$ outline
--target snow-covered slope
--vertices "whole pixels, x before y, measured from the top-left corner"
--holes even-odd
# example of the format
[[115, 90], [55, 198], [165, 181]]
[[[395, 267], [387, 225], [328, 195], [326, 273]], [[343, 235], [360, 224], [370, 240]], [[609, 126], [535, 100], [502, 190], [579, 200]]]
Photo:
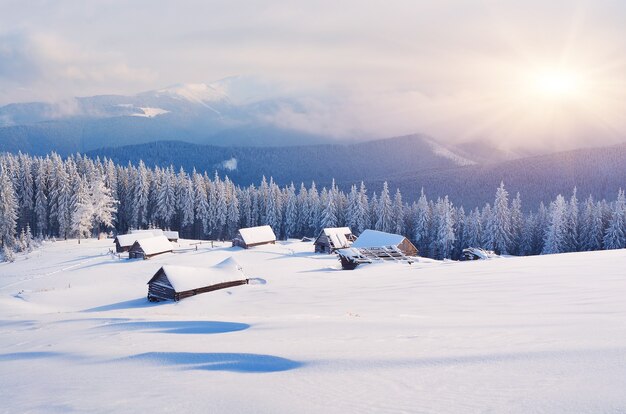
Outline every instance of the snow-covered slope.
[[[388, 264], [365, 265], [353, 271], [341, 271], [334, 256], [312, 254], [312, 243], [290, 242], [244, 250], [201, 243], [196, 250], [187, 240], [177, 244], [175, 252], [147, 260], [121, 260], [107, 253], [112, 246], [111, 240], [77, 242], [72, 240], [45, 244], [43, 248], [11, 264], [0, 264], [0, 397], [3, 412], [272, 412], [335, 413], [358, 412], [515, 412], [620, 412], [626, 405], [626, 301], [626, 250], [455, 263], [424, 260], [412, 265]], [[152, 304], [146, 301], [147, 281], [163, 264], [208, 267], [231, 256], [241, 264], [247, 277], [265, 279], [267, 284], [252, 284], [196, 296], [177, 303]]]

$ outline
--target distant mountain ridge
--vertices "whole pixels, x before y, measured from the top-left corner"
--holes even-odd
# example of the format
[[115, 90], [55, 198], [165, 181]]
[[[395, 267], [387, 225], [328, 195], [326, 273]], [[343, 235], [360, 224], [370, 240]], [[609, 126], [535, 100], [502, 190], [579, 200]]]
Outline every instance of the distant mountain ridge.
[[221, 174], [226, 174], [235, 182], [244, 185], [258, 183], [262, 176], [273, 177], [276, 182], [283, 184], [315, 181], [325, 186], [333, 179], [344, 181], [356, 181], [374, 179], [386, 176], [400, 175], [409, 171], [422, 171], [436, 169], [445, 169], [466, 165], [474, 165], [476, 162], [455, 152], [454, 148], [443, 145], [428, 137], [420, 135], [409, 135], [389, 139], [368, 141], [356, 144], [326, 144], [302, 146], [272, 147], [227, 147], [199, 145], [175, 141], [166, 141], [115, 148], [105, 148], [87, 152], [90, 157], [107, 157], [120, 164], [137, 163], [141, 160], [148, 165], [184, 167], [188, 171], [194, 168], [199, 171], [217, 172]]
[[[331, 138], [293, 129], [279, 127], [268, 120], [273, 112], [282, 105], [297, 107], [297, 103], [288, 98], [254, 99], [245, 96], [230, 79], [220, 83], [208, 84], [182, 84], [130, 96], [106, 95], [79, 98], [55, 103], [38, 102], [6, 105], [0, 108], [0, 151], [16, 152], [21, 151], [40, 156], [53, 150], [64, 155], [77, 152], [84, 152], [106, 146], [110, 147], [167, 140], [177, 140], [195, 143], [227, 146], [240, 145], [297, 145], [333, 142]], [[233, 99], [228, 95], [229, 87], [239, 97]]]
[[178, 142], [162, 142], [124, 147], [95, 150], [88, 153], [90, 157], [107, 157], [118, 163], [138, 162], [142, 158], [147, 165], [184, 167], [188, 171], [195, 167], [199, 171], [217, 172], [221, 175], [227, 175], [239, 185], [258, 184], [262, 176], [271, 177], [279, 184], [316, 182], [327, 187], [333, 178], [345, 190], [363, 180], [369, 188], [370, 196], [374, 191], [379, 192], [383, 182], [387, 181], [392, 189], [399, 188], [407, 201], [417, 200], [422, 188], [430, 198], [449, 196], [453, 203], [471, 208], [493, 201], [495, 190], [503, 180], [512, 198], [520, 191], [525, 208], [534, 208], [542, 201], [547, 203], [560, 193], [568, 196], [576, 185], [580, 199], [590, 194], [597, 198], [614, 199], [618, 189], [626, 187], [626, 143], [608, 147], [583, 149], [492, 163], [481, 163], [465, 157], [464, 153], [445, 147], [453, 155], [443, 154], [441, 148], [434, 146], [430, 138], [416, 135], [349, 145], [321, 145], [297, 147], [231, 148], [204, 146]]

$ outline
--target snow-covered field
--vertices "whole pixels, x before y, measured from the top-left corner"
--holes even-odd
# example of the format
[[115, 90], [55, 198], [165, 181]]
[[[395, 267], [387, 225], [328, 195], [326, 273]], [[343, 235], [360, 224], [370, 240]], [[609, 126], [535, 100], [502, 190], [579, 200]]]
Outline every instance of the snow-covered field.
[[[107, 254], [112, 240], [89, 240], [79, 245], [74, 241], [47, 243], [41, 249], [10, 264], [0, 264], [0, 412], [265, 412], [269, 413], [434, 412], [467, 413], [478, 412], [626, 412], [626, 250], [455, 263], [425, 260], [412, 265], [388, 263], [362, 266], [353, 271], [341, 271], [334, 256], [313, 254], [311, 243], [293, 242], [244, 250], [202, 244], [195, 250], [163, 255], [150, 260], [120, 260]], [[232, 255], [242, 265], [247, 276], [268, 281], [204, 294], [175, 303], [148, 303], [146, 282], [163, 263], [207, 267]]]

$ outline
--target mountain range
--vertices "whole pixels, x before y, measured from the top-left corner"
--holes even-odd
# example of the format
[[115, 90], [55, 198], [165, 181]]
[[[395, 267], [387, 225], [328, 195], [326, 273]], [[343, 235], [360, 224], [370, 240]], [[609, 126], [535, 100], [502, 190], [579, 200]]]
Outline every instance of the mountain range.
[[589, 148], [550, 154], [534, 155], [520, 151], [506, 152], [485, 141], [450, 144], [419, 134], [374, 140], [357, 137], [350, 141], [339, 141], [334, 138], [282, 127], [272, 121], [283, 108], [304, 114], [307, 109], [297, 98], [268, 93], [269, 86], [244, 78], [230, 78], [210, 84], [182, 84], [129, 96], [111, 95], [77, 98], [65, 102], [9, 104], [0, 108], [0, 151], [17, 152], [44, 155], [54, 151], [62, 155], [80, 152], [93, 157], [107, 157], [120, 164], [144, 162], [148, 165], [172, 166], [227, 175], [239, 185], [258, 184], [263, 175], [282, 185], [316, 182], [319, 186], [328, 186], [333, 178], [342, 189], [364, 180], [372, 192], [379, 191], [384, 181], [400, 189], [407, 201], [415, 200], [423, 187], [430, 197], [450, 195], [453, 202], [469, 208], [491, 201], [496, 187], [503, 180], [512, 195], [519, 191], [529, 208], [534, 208], [541, 201], [548, 202], [558, 193], [568, 194], [576, 185], [580, 195], [612, 199], [618, 188], [626, 185], [626, 144], [600, 148]]

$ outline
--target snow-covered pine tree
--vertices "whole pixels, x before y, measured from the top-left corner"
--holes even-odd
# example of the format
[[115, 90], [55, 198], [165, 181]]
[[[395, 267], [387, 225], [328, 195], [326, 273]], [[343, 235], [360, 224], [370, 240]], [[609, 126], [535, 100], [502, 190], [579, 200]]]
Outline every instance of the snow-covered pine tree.
[[228, 177], [226, 177], [224, 182], [224, 186], [226, 194], [227, 210], [226, 234], [226, 238], [231, 239], [235, 234], [239, 228], [240, 214], [239, 201], [235, 187]]
[[386, 232], [393, 232], [393, 208], [386, 180], [383, 184], [383, 188], [380, 195], [377, 208], [377, 219], [375, 225], [375, 230]]
[[486, 203], [483, 207], [481, 211], [481, 222], [483, 226], [482, 237], [481, 242], [479, 247], [486, 248], [491, 248], [491, 240], [492, 238], [490, 232], [490, 224], [493, 220], [493, 212], [490, 204]]
[[179, 191], [180, 223], [180, 230], [184, 232], [187, 235], [193, 235], [193, 231], [190, 231], [195, 221], [195, 201], [194, 196], [195, 194], [193, 181], [185, 174], [184, 178], [180, 182], [181, 187]]
[[508, 252], [514, 255], [521, 255], [522, 236], [524, 223], [524, 218], [522, 210], [522, 203], [519, 191], [511, 202], [510, 215], [510, 227], [511, 237]]
[[595, 203], [593, 198], [590, 194], [585, 203], [581, 214], [580, 229], [580, 243], [581, 250], [586, 251], [600, 250], [602, 247], [604, 232], [602, 217], [601, 205], [599, 203]]
[[[18, 213], [19, 206], [12, 182], [9, 178], [8, 173], [4, 166], [0, 165], [0, 244], [10, 250], [11, 250], [15, 244], [15, 240], [17, 227]], [[5, 256], [5, 260], [7, 260], [7, 256]]]
[[566, 251], [567, 245], [566, 232], [567, 234], [567, 203], [562, 195], [559, 194], [554, 201], [550, 204], [549, 217], [549, 225], [544, 236], [545, 242], [542, 253], [543, 254], [561, 253]]
[[423, 187], [417, 204], [416, 216], [414, 218], [414, 233], [413, 237], [416, 244], [415, 244], [421, 255], [426, 255], [430, 244], [428, 239], [431, 217], [431, 213], [428, 201], [425, 196]]
[[107, 187], [101, 177], [95, 177], [93, 182], [88, 186], [91, 193], [91, 199], [93, 206], [93, 222], [94, 228], [100, 231], [107, 231], [114, 227], [114, 219], [118, 203], [113, 196], [111, 189]]
[[337, 208], [336, 204], [335, 193], [332, 189], [327, 192], [325, 205], [322, 214], [320, 228], [332, 228], [337, 227], [338, 223], [337, 214]]
[[404, 235], [405, 231], [405, 227], [404, 206], [401, 193], [398, 188], [395, 194], [392, 211], [392, 231], [396, 234]]
[[611, 218], [608, 224], [603, 241], [605, 249], [617, 249], [626, 248], [626, 198], [624, 192], [621, 188], [618, 192], [618, 196], [614, 204]]
[[198, 174], [194, 169], [193, 173], [194, 209], [196, 225], [195, 237], [205, 237], [203, 236], [209, 232], [209, 203], [205, 184], [202, 175]]
[[579, 251], [579, 204], [577, 198], [577, 188], [574, 187], [570, 200], [567, 206], [566, 219], [565, 249], [565, 251], [570, 252]]
[[19, 165], [18, 176], [18, 185], [16, 193], [18, 197], [19, 211], [19, 218], [18, 227], [24, 229], [28, 225], [33, 222], [34, 210], [34, 185], [32, 160], [29, 156], [20, 153], [18, 156]]
[[476, 208], [471, 212], [470, 212], [466, 219], [466, 222], [464, 228], [464, 245], [467, 247], [477, 247], [482, 245], [482, 228], [481, 215], [479, 210]]
[[35, 197], [34, 216], [35, 214], [34, 226], [36, 233], [40, 236], [47, 234], [48, 226], [48, 205], [47, 186], [48, 176], [47, 165], [45, 161], [39, 159], [36, 164], [35, 177], [34, 176], [35, 188]]
[[439, 198], [434, 209], [435, 215], [433, 223], [436, 227], [436, 236], [434, 239], [432, 252], [437, 259], [451, 258], [451, 256], [455, 241], [454, 222], [453, 218], [452, 205], [449, 201], [447, 195], [443, 199]]
[[143, 161], [140, 160], [132, 191], [134, 196], [132, 210], [133, 215], [130, 225], [134, 228], [141, 228], [149, 224], [149, 211], [148, 207], [151, 185], [151, 176]]
[[176, 191], [175, 187], [176, 183], [176, 177], [172, 165], [167, 169], [163, 170], [160, 179], [160, 184], [158, 187], [158, 192], [156, 195], [156, 205], [154, 209], [154, 220], [166, 228], [170, 228], [174, 216], [176, 211]]
[[502, 181], [498, 189], [497, 188], [491, 219], [487, 224], [488, 241], [487, 248], [493, 250], [498, 254], [508, 254], [508, 248], [511, 242], [511, 218], [508, 203], [508, 193], [504, 187], [504, 183]]
[[358, 235], [370, 227], [371, 220], [370, 213], [369, 204], [366, 187], [363, 181], [361, 181], [358, 193], [358, 204], [356, 212], [355, 223], [356, 228], [350, 229]]
[[71, 216], [71, 230], [78, 238], [78, 243], [80, 244], [82, 238], [88, 238], [90, 235], [93, 228], [93, 220], [95, 212], [93, 200], [89, 190], [89, 186], [86, 182], [86, 178], [78, 176], [75, 182], [72, 204], [73, 208]]
[[298, 216], [298, 200], [295, 191], [295, 187], [292, 182], [287, 189], [287, 194], [285, 214], [285, 239], [296, 237], [298, 228], [299, 221]]

